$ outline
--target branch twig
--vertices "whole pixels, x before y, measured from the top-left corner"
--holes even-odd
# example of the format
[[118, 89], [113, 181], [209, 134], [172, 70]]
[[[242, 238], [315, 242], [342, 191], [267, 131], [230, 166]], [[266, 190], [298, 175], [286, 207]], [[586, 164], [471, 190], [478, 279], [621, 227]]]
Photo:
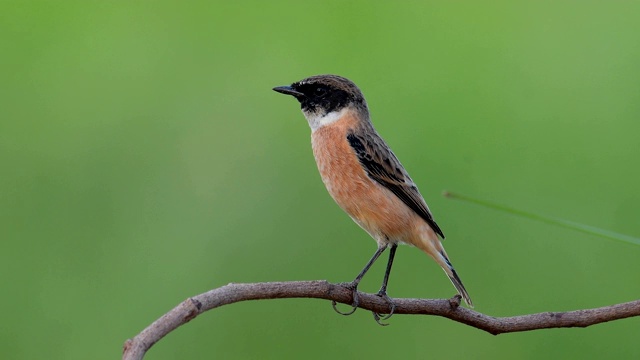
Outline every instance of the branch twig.
[[[123, 360], [135, 360], [142, 359], [148, 349], [170, 332], [206, 311], [225, 305], [248, 300], [288, 298], [315, 298], [335, 301], [345, 304], [351, 304], [352, 290], [324, 281], [300, 281], [298, 282], [280, 282], [237, 284], [232, 283], [190, 298], [184, 301], [154, 322], [133, 338], [125, 342], [123, 352]], [[564, 312], [549, 312], [509, 317], [493, 317], [459, 306], [460, 297], [449, 299], [393, 299], [396, 305], [395, 314], [417, 314], [441, 316], [485, 331], [494, 335], [505, 333], [551, 328], [585, 327], [596, 324], [631, 317], [640, 316], [640, 300], [597, 308]], [[359, 293], [359, 308], [381, 313], [388, 311], [388, 304], [381, 298], [373, 294]]]

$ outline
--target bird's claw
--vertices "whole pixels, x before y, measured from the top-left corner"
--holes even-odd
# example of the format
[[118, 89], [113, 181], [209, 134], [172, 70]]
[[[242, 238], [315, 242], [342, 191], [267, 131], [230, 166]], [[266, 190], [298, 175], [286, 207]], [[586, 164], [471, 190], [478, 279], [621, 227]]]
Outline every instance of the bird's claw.
[[386, 326], [390, 324], [386, 323], [382, 323], [381, 321], [384, 321], [389, 319], [394, 313], [396, 309], [396, 305], [391, 298], [387, 295], [385, 291], [381, 291], [376, 294], [389, 304], [389, 306], [390, 310], [388, 314], [384, 314], [375, 312], [372, 312], [374, 319], [378, 324], [382, 326]]
[[351, 310], [347, 312], [343, 312], [338, 309], [337, 307], [337, 303], [334, 299], [332, 302], [332, 306], [333, 308], [338, 314], [346, 316], [353, 314], [357, 309], [359, 304], [359, 298], [357, 288], [357, 284], [351, 283], [341, 283], [340, 286], [347, 288], [352, 290], [352, 305], [351, 303], [352, 308]]

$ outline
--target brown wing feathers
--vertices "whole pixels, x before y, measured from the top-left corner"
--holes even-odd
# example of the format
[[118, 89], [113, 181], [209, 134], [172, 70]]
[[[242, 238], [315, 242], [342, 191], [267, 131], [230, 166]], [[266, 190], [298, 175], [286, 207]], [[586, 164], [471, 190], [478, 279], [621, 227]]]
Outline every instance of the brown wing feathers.
[[372, 143], [376, 141], [382, 142], [383, 140], [376, 137], [370, 142], [352, 133], [348, 133], [347, 139], [367, 173], [369, 177], [388, 189], [425, 220], [434, 231], [444, 239], [445, 237], [442, 231], [434, 220], [417, 188], [408, 175], [404, 170], [395, 156], [391, 151], [385, 151], [386, 147]]

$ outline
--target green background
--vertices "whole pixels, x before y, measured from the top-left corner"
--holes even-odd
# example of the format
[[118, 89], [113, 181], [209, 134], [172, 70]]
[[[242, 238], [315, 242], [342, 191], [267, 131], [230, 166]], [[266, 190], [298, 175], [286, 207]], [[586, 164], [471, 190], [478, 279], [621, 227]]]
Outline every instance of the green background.
[[[2, 359], [111, 359], [120, 357], [123, 342], [187, 297], [233, 282], [327, 279], [333, 282], [352, 280], [373, 252], [376, 244], [335, 205], [320, 182], [310, 149], [309, 129], [295, 100], [270, 90], [319, 73], [336, 73], [354, 80], [366, 95], [375, 125], [416, 181], [448, 238], [444, 243], [479, 311], [496, 316], [596, 307], [640, 298], [640, 248], [442, 198], [444, 189], [639, 237], [640, 190], [640, 4], [629, 2], [544, 1], [528, 2], [278, 2], [52, 2], [4, 1], [0, 2], [0, 262], [2, 289], [0, 349]], [[559, 329], [494, 336], [443, 318], [395, 315], [389, 327], [379, 327], [365, 310], [348, 317], [337, 316], [326, 301], [293, 299], [238, 303], [211, 311], [173, 332], [150, 350], [147, 359], [420, 358], [640, 358], [637, 317], [582, 329]], [[388, 290], [392, 297], [450, 298], [455, 290], [433, 261], [414, 248], [400, 247]], [[362, 291], [377, 292], [385, 264], [381, 261], [362, 282]]]

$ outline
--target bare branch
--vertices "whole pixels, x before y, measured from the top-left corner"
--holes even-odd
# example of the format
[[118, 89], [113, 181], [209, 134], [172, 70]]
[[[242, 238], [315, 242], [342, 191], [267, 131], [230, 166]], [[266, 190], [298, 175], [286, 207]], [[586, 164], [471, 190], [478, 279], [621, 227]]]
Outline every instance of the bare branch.
[[[122, 358], [126, 360], [142, 359], [148, 349], [170, 332], [193, 319], [205, 311], [229, 304], [249, 300], [288, 298], [313, 298], [331, 300], [345, 304], [351, 304], [352, 294], [350, 289], [323, 281], [301, 281], [297, 282], [280, 282], [237, 284], [232, 283], [185, 300], [153, 323], [132, 339], [125, 341]], [[441, 316], [485, 331], [494, 335], [505, 333], [551, 328], [585, 327], [596, 324], [631, 317], [640, 316], [640, 300], [598, 308], [563, 312], [549, 312], [509, 317], [493, 317], [459, 306], [460, 298], [457, 296], [451, 299], [393, 299], [396, 305], [395, 314], [417, 314]], [[380, 313], [388, 312], [388, 304], [381, 298], [374, 294], [359, 293], [359, 308]]]

